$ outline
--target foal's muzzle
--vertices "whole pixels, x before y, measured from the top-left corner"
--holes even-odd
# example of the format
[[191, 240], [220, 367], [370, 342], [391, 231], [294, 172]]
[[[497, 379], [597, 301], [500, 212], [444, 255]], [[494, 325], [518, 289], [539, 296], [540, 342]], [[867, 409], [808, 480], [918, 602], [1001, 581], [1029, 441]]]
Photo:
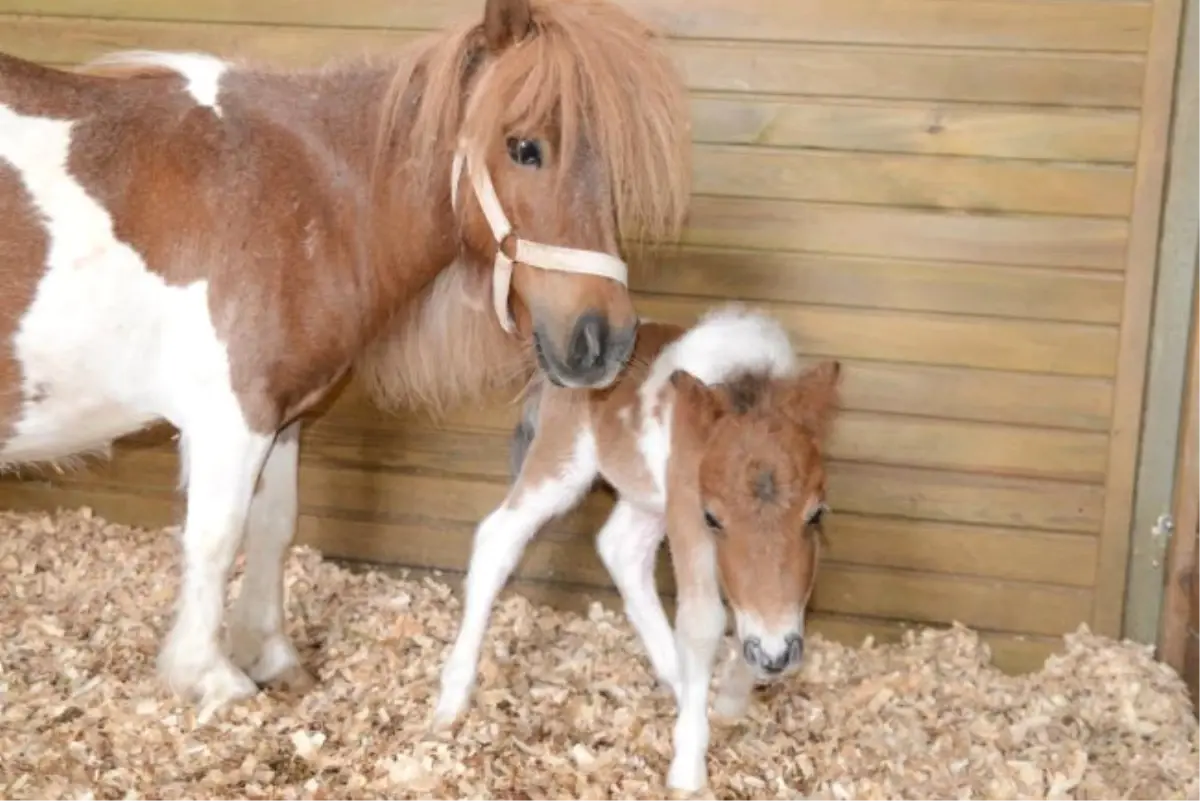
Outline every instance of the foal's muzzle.
[[799, 665], [803, 657], [804, 645], [802, 636], [797, 633], [790, 633], [784, 638], [781, 649], [770, 651], [766, 650], [758, 637], [750, 637], [744, 641], [742, 649], [743, 657], [748, 664], [767, 676], [778, 676], [788, 669]]

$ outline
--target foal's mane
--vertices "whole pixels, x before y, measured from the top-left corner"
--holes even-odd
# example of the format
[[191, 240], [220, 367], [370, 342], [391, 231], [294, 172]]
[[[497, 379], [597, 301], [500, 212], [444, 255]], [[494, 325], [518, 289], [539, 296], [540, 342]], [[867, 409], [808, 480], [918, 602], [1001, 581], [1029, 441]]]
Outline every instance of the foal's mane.
[[[530, 33], [485, 66], [469, 99], [465, 95], [471, 74], [481, 66], [487, 52], [482, 23], [464, 24], [426, 39], [409, 67], [399, 68], [384, 100], [376, 164], [387, 164], [383, 154], [398, 133], [406, 138], [407, 161], [403, 166], [414, 197], [427, 197], [449, 178], [438, 170], [461, 137], [475, 143], [544, 125], [555, 125], [561, 134], [562, 179], [583, 154], [599, 159], [611, 184], [617, 236], [623, 247], [649, 245], [676, 240], [685, 221], [691, 183], [689, 107], [682, 85], [656, 34], [609, 0], [532, 0]], [[407, 131], [396, 131], [402, 119]]]

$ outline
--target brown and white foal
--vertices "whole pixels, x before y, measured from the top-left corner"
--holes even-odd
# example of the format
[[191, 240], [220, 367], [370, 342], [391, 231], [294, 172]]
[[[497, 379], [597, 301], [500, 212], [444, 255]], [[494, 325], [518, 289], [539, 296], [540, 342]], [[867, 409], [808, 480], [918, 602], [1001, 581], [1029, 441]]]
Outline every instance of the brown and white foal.
[[[744, 711], [755, 679], [772, 679], [797, 666], [802, 658], [805, 610], [816, 578], [826, 481], [821, 450], [838, 407], [839, 362], [827, 361], [801, 373], [786, 332], [770, 316], [729, 306], [709, 314], [690, 330], [643, 321], [635, 349], [635, 364], [649, 364], [647, 371], [630, 367], [612, 388], [588, 392], [545, 386], [532, 395], [514, 437], [514, 466], [519, 473], [504, 503], [479, 524], [469, 568], [461, 628], [443, 671], [434, 725], [453, 722], [467, 703], [492, 605], [530, 539], [551, 518], [575, 507], [599, 475], [616, 490], [620, 499], [598, 535], [597, 548], [623, 598], [628, 617], [643, 642], [655, 672], [674, 691], [679, 707], [668, 787], [691, 792], [706, 784], [707, 696], [714, 661], [725, 626], [722, 588], [734, 612], [741, 657], [728, 665], [716, 707], [723, 716], [736, 717]], [[665, 533], [669, 538], [678, 602], [674, 635], [654, 586], [654, 559]]]

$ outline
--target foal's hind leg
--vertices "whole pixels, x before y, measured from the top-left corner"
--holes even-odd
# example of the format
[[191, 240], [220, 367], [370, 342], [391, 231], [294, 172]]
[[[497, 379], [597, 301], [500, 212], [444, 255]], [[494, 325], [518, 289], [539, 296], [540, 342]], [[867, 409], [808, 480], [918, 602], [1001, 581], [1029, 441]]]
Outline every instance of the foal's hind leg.
[[266, 459], [250, 508], [244, 543], [245, 567], [240, 593], [231, 611], [228, 632], [231, 658], [260, 685], [275, 682], [297, 691], [308, 689], [315, 682], [301, 665], [296, 652], [285, 631], [283, 569], [288, 549], [294, 537], [298, 512], [298, 467], [300, 423], [295, 421], [280, 431]]
[[249, 430], [235, 397], [230, 394], [204, 398], [203, 411], [191, 418], [185, 428], [188, 485], [186, 518], [182, 536], [183, 572], [174, 623], [159, 658], [160, 673], [176, 692], [199, 699], [201, 723], [225, 703], [253, 695], [258, 687], [222, 653], [220, 634], [228, 573], [243, 534], [254, 486], [273, 437]]
[[674, 634], [661, 603], [654, 581], [655, 560], [666, 530], [664, 517], [642, 510], [624, 500], [618, 502], [597, 537], [597, 549], [623, 599], [627, 616], [643, 643], [653, 668], [662, 682], [679, 698], [679, 671]]
[[516, 566], [526, 544], [549, 519], [572, 508], [595, 480], [597, 468], [594, 440], [589, 432], [580, 432], [573, 444], [554, 442], [549, 436], [535, 439], [516, 481], [503, 504], [480, 523], [476, 533], [467, 577], [463, 616], [455, 643], [442, 672], [440, 694], [433, 720], [435, 727], [451, 723], [462, 711], [475, 680], [480, 649], [495, 599]]

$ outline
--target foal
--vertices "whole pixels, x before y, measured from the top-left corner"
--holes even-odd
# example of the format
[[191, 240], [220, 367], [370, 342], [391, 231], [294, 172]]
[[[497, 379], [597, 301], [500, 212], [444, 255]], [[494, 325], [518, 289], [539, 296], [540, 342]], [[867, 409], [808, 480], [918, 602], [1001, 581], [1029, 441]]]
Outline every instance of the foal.
[[[643, 642], [655, 673], [673, 690], [679, 705], [668, 787], [690, 792], [705, 786], [708, 731], [706, 708], [713, 663], [725, 626], [722, 587], [734, 611], [741, 656], [729, 665], [716, 704], [717, 712], [732, 718], [744, 712], [754, 680], [775, 678], [798, 665], [803, 653], [804, 615], [817, 572], [826, 480], [821, 448], [837, 409], [840, 363], [828, 360], [801, 374], [786, 333], [777, 322], [762, 314], [731, 307], [712, 312], [688, 332], [674, 326], [643, 322], [635, 348], [635, 362], [650, 365], [644, 376], [628, 370], [613, 388], [588, 392], [543, 385], [531, 396], [514, 437], [514, 483], [504, 503], [479, 524], [469, 568], [462, 626], [443, 672], [434, 725], [451, 723], [466, 705], [491, 607], [526, 545], [544, 523], [574, 507], [599, 475], [614, 487], [620, 498], [598, 536], [597, 549], [623, 598], [628, 617]], [[676, 633], [672, 632], [654, 585], [654, 558], [665, 533], [669, 538], [678, 599]]]

